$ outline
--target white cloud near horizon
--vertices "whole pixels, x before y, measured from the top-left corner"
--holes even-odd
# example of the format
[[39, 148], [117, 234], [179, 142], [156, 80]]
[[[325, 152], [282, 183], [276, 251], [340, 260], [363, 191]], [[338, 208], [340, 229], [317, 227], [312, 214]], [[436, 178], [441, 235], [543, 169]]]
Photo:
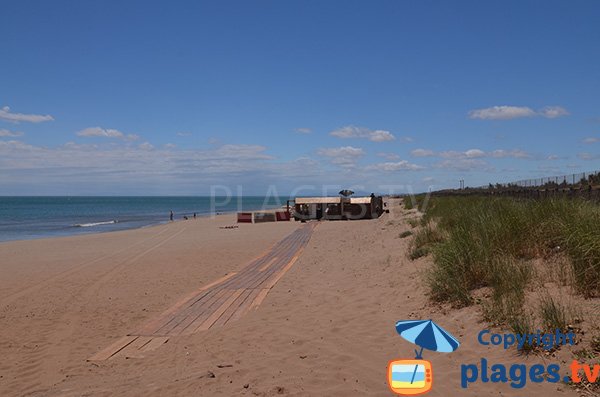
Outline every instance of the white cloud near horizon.
[[431, 157], [435, 155], [435, 152], [431, 150], [423, 149], [415, 149], [410, 152], [412, 157]]
[[329, 135], [344, 139], [353, 138], [360, 138], [367, 139], [373, 142], [381, 142], [395, 140], [395, 136], [390, 132], [385, 130], [373, 130], [366, 128], [362, 127], [358, 127], [350, 125], [331, 131]]
[[600, 142], [600, 138], [596, 137], [588, 137], [584, 139], [583, 138], [582, 143], [588, 144], [592, 144], [595, 143]]
[[116, 138], [121, 139], [127, 141], [134, 141], [140, 139], [140, 136], [136, 134], [125, 134], [119, 130], [113, 129], [106, 129], [99, 127], [89, 127], [84, 129], [77, 132], [76, 135], [82, 137], [99, 137]]
[[48, 115], [25, 114], [21, 113], [12, 113], [9, 106], [5, 106], [0, 109], [0, 120], [2, 120], [17, 124], [21, 122], [25, 122], [38, 123], [48, 121], [53, 121], [54, 119], [52, 116]]
[[0, 137], [19, 137], [24, 135], [24, 133], [19, 131], [12, 131], [5, 129], [0, 129]]
[[474, 148], [464, 151], [448, 151], [436, 152], [432, 150], [424, 149], [416, 149], [410, 152], [412, 157], [438, 157], [448, 159], [471, 159], [488, 157], [489, 158], [510, 158], [525, 159], [532, 158], [531, 154], [530, 154], [525, 151], [518, 149], [509, 150], [499, 149], [488, 152], [482, 151], [484, 150]]
[[317, 154], [321, 156], [329, 158], [330, 162], [337, 165], [344, 167], [351, 167], [355, 165], [359, 158], [361, 158], [365, 153], [363, 149], [350, 146], [343, 146], [345, 147], [331, 148], [322, 148], [317, 150]]
[[582, 160], [587, 160], [585, 161], [592, 160], [596, 160], [600, 159], [600, 154], [594, 154], [586, 152], [581, 152], [583, 153], [578, 153], [577, 157]]
[[308, 128], [297, 128], [296, 127], [295, 132], [302, 134], [308, 134], [312, 133], [312, 129]]
[[[268, 153], [266, 146], [246, 144], [227, 144], [206, 149], [154, 147], [150, 150], [144, 144], [133, 145], [119, 141], [96, 144], [70, 142], [57, 147], [38, 146], [16, 140], [0, 140], [0, 185], [5, 194], [184, 194], [210, 194], [211, 186], [231, 187], [234, 194], [236, 187], [244, 186], [243, 194], [262, 195], [269, 186], [279, 186], [290, 191], [299, 187], [311, 187], [318, 194], [319, 186], [341, 185], [346, 188], [356, 182], [356, 175], [364, 170], [344, 168], [353, 172], [333, 173], [324, 167], [327, 163], [307, 156], [284, 160]], [[361, 155], [362, 150], [343, 149], [338, 151], [326, 150], [322, 152], [342, 162], [344, 158], [353, 158]], [[375, 172], [364, 176], [373, 186], [390, 184]]]
[[557, 118], [563, 116], [569, 115], [569, 112], [565, 108], [558, 106], [547, 106], [536, 112], [529, 107], [523, 106], [513, 106], [504, 105], [500, 106], [494, 106], [486, 108], [476, 109], [469, 111], [468, 115], [470, 119], [493, 120], [507, 120], [519, 118], [534, 117], [539, 116], [551, 119]]
[[370, 165], [365, 168], [368, 170], [373, 170], [385, 172], [406, 171], [413, 171], [425, 169], [425, 167], [415, 164], [409, 162], [405, 160], [394, 162], [390, 162], [378, 163]]
[[401, 158], [398, 154], [394, 153], [382, 152], [377, 153], [378, 158], [379, 157], [382, 157], [388, 160], [394, 161], [392, 160], [398, 160]]
[[436, 164], [435, 167], [440, 168], [446, 170], [463, 172], [474, 171], [484, 171], [488, 172], [492, 169], [487, 162], [481, 159], [477, 158], [454, 158], [444, 160]]
[[148, 141], [136, 146], [107, 144], [101, 145], [69, 143], [53, 148], [31, 145], [21, 141], [14, 140], [6, 141], [0, 140], [0, 168], [5, 176], [9, 176], [10, 171], [23, 170], [56, 170], [58, 175], [64, 176], [63, 170], [69, 174], [75, 173], [92, 172], [96, 175], [141, 176], [159, 178], [165, 175], [214, 174], [241, 173], [254, 170], [261, 170], [265, 161], [275, 159], [266, 153], [266, 147], [258, 145], [224, 145], [212, 150], [173, 150], [173, 148], [155, 148]]
[[547, 106], [538, 111], [538, 114], [543, 117], [552, 119], [557, 117], [566, 116], [570, 114], [565, 108], [558, 106]]

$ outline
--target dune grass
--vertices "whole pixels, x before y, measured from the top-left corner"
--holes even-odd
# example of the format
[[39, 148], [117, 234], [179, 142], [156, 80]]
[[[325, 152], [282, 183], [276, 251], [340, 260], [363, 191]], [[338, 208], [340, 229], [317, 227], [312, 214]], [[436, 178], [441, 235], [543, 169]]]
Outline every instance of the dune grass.
[[[428, 252], [433, 253], [434, 265], [426, 276], [431, 296], [434, 300], [450, 302], [458, 306], [470, 305], [473, 301], [472, 292], [480, 287], [489, 287], [493, 290], [492, 305], [489, 314], [509, 324], [516, 321], [514, 314], [501, 308], [509, 306], [519, 311], [525, 288], [532, 278], [531, 259], [552, 256], [560, 253], [568, 257], [565, 266], [571, 266], [571, 282], [574, 289], [586, 297], [600, 296], [600, 207], [594, 203], [576, 199], [546, 200], [519, 200], [505, 197], [499, 198], [470, 196], [466, 197], [433, 197], [424, 216], [425, 225], [415, 233], [411, 257]], [[555, 318], [551, 322], [557, 325], [562, 322], [561, 318]], [[550, 305], [548, 315], [556, 312]], [[515, 328], [527, 325], [514, 323]]]
[[412, 231], [405, 231], [399, 234], [399, 238], [405, 238], [410, 236], [414, 234], [413, 233]]

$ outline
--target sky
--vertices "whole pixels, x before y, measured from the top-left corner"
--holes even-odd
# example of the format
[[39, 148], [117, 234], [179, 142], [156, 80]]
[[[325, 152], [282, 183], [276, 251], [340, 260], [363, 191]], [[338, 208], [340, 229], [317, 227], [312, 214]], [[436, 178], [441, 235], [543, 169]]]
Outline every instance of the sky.
[[419, 192], [459, 186], [460, 179], [470, 186], [600, 170], [600, 3], [596, 1], [210, 1], [2, 1], [0, 15], [0, 195], [129, 195], [286, 194], [327, 193], [340, 188], [387, 193]]

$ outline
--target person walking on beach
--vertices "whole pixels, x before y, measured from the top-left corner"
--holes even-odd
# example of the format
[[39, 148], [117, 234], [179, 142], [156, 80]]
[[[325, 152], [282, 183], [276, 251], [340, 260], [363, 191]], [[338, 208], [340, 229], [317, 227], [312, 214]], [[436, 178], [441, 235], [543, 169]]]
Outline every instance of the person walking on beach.
[[170, 221], [173, 221], [174, 219], [174, 215], [172, 209], [170, 212]]

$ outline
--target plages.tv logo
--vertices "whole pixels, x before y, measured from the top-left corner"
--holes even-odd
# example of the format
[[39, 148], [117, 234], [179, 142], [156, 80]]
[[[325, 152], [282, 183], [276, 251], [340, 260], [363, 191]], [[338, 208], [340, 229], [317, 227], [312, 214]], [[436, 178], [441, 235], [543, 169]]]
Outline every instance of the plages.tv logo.
[[391, 360], [388, 364], [387, 377], [389, 386], [392, 392], [399, 395], [417, 395], [427, 393], [432, 389], [433, 383], [433, 369], [430, 362], [422, 358], [423, 349], [439, 352], [446, 353], [454, 352], [460, 345], [458, 340], [431, 320], [406, 320], [396, 322], [396, 330], [404, 339], [420, 347], [419, 351], [415, 349], [416, 359], [405, 359]]

